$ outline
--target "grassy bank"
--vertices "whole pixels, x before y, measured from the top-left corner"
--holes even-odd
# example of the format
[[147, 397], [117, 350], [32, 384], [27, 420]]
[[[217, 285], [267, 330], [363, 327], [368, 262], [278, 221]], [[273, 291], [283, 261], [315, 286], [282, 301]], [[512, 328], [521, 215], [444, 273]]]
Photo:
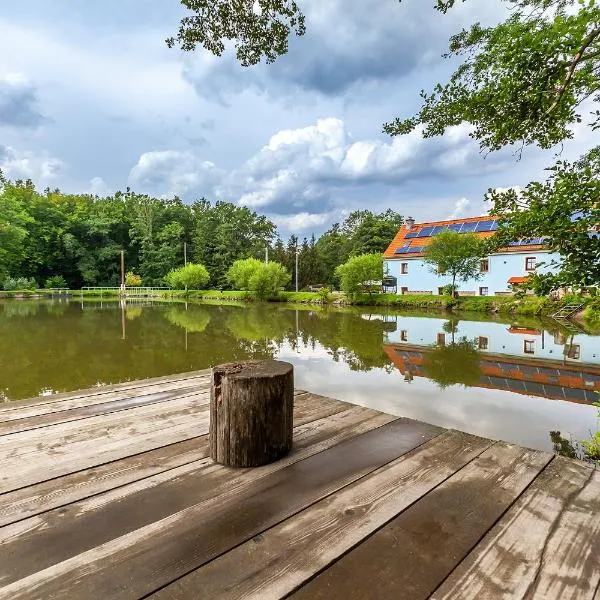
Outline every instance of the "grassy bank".
[[[383, 307], [413, 310], [478, 313], [514, 316], [535, 317], [551, 315], [567, 304], [584, 304], [582, 318], [586, 323], [595, 327], [600, 327], [600, 297], [588, 297], [568, 296], [559, 301], [554, 301], [547, 298], [528, 296], [521, 298], [498, 296], [473, 297], [473, 296], [453, 298], [449, 296], [430, 295], [365, 294], [356, 296], [350, 300], [342, 294], [332, 294], [325, 300], [322, 293], [314, 292], [286, 292], [279, 293], [276, 297], [269, 298], [270, 302], [302, 304], [324, 304]], [[238, 303], [258, 301], [256, 294], [250, 291], [220, 290], [173, 290], [152, 292], [152, 298], [184, 298], [206, 302], [234, 302]], [[53, 293], [49, 290], [21, 290], [0, 293], [0, 298], [30, 298], [51, 297]], [[119, 290], [70, 290], [70, 296], [93, 298], [98, 297], [118, 297]]]

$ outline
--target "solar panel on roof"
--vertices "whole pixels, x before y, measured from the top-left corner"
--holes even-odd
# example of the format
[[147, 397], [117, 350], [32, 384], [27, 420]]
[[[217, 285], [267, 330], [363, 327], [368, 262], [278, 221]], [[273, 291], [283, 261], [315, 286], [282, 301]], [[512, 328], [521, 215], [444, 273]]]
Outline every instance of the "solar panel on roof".
[[434, 227], [432, 233], [431, 231], [431, 236], [434, 236], [439, 234], [448, 229], [448, 226], [444, 225], [440, 225], [442, 226], [436, 226]]
[[404, 235], [405, 239], [410, 239], [415, 238], [418, 236], [418, 232], [409, 232]]
[[498, 230], [498, 221], [493, 219], [492, 224], [490, 231], [494, 231]]
[[460, 233], [474, 232], [479, 222], [468, 222], [464, 223], [460, 231]]
[[496, 221], [490, 220], [486, 220], [488, 221], [479, 221], [477, 224], [475, 232], [491, 231], [492, 227], [492, 224]]
[[410, 246], [408, 245], [410, 244], [406, 244], [401, 247], [395, 250], [395, 254], [400, 254], [405, 253]]
[[425, 227], [419, 232], [418, 237], [429, 237], [434, 228], [435, 227]]
[[422, 247], [410, 247], [407, 251], [406, 253], [412, 254], [414, 253], [418, 253], [422, 252]]
[[454, 232], [459, 232], [463, 224], [464, 223], [456, 223], [454, 224], [448, 225], [447, 229]]

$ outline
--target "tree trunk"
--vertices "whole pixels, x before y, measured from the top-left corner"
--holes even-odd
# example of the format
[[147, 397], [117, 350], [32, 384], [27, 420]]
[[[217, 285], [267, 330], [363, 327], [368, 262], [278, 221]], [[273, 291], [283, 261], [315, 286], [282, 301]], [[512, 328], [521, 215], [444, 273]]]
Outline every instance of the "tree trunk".
[[232, 467], [255, 467], [273, 462], [281, 458], [292, 449], [294, 390], [293, 367], [290, 363], [268, 360], [225, 364], [213, 368], [210, 410], [210, 454], [215, 462]]

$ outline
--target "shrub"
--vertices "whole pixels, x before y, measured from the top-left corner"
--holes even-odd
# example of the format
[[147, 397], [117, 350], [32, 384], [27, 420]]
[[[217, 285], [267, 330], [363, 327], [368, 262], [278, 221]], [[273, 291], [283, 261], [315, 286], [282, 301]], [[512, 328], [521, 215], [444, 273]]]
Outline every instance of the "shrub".
[[382, 280], [383, 276], [383, 259], [381, 254], [375, 253], [373, 254], [364, 254], [350, 258], [347, 262], [337, 267], [335, 273], [336, 277], [340, 277], [340, 285], [342, 289], [347, 295], [352, 297], [364, 290], [372, 293], [368, 282]]
[[8, 277], [4, 282], [4, 291], [31, 290], [36, 290], [38, 286], [37, 285], [36, 281], [32, 278], [19, 277], [17, 278]]
[[169, 287], [176, 289], [185, 289], [186, 287], [192, 289], [203, 289], [210, 280], [210, 276], [206, 268], [202, 264], [188, 263], [186, 266], [171, 270], [165, 277], [165, 281]]
[[54, 276], [50, 277], [46, 280], [45, 285], [44, 284], [45, 289], [60, 288], [67, 288], [67, 283], [63, 276], [59, 275]]
[[331, 298], [330, 289], [326, 287], [325, 287], [318, 289], [317, 294], [320, 300], [325, 304], [327, 304], [331, 302]]
[[125, 280], [125, 285], [128, 287], [140, 287], [142, 284], [142, 278], [138, 275], [131, 271], [126, 273]]
[[265, 264], [261, 261], [254, 258], [244, 259], [236, 260], [229, 269], [226, 275], [227, 279], [232, 285], [235, 288], [239, 290], [250, 290], [250, 280], [255, 273]]
[[277, 296], [279, 290], [289, 283], [291, 276], [284, 266], [275, 262], [271, 262], [267, 265], [263, 264], [254, 272], [249, 281], [249, 289], [255, 292], [258, 298], [263, 300], [271, 296]]

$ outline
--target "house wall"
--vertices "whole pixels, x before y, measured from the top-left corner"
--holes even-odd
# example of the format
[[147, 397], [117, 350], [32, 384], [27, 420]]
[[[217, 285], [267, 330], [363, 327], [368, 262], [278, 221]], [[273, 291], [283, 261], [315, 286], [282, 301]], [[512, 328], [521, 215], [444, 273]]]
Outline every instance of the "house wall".
[[[566, 364], [576, 364], [585, 363], [600, 364], [600, 338], [582, 333], [566, 338], [539, 331], [535, 333], [533, 331], [523, 332], [509, 331], [511, 326], [501, 323], [469, 321], [459, 320], [454, 338], [455, 342], [464, 337], [471, 341], [477, 341], [479, 337], [487, 337], [488, 347], [483, 352], [529, 358], [561, 360]], [[420, 345], [427, 346], [437, 344], [439, 334], [445, 334], [445, 343], [450, 343], [453, 335], [444, 332], [443, 326], [447, 319], [397, 316], [396, 321], [396, 330], [385, 334], [385, 343]], [[579, 345], [580, 359], [571, 358], [565, 355], [565, 345]], [[533, 341], [533, 353], [525, 352], [525, 341]], [[405, 332], [405, 340], [402, 339], [402, 332]]]
[[[536, 257], [536, 263], [548, 263], [544, 266], [538, 267], [537, 272], [542, 273], [557, 271], [556, 267], [551, 267], [547, 264], [560, 258], [558, 254], [539, 250], [531, 252], [513, 252], [501, 254], [495, 254], [488, 257], [489, 263], [489, 272], [482, 275], [481, 279], [457, 283], [459, 291], [472, 291], [479, 294], [479, 287], [487, 287], [489, 296], [497, 292], [509, 291], [508, 279], [517, 276], [526, 276], [530, 273], [525, 269], [525, 257]], [[397, 278], [398, 294], [404, 286], [410, 291], [422, 291], [438, 295], [438, 288], [451, 283], [451, 279], [447, 276], [441, 276], [431, 271], [431, 267], [420, 258], [395, 258], [384, 260], [384, 272]], [[400, 268], [402, 263], [408, 263], [408, 273], [403, 275]]]

